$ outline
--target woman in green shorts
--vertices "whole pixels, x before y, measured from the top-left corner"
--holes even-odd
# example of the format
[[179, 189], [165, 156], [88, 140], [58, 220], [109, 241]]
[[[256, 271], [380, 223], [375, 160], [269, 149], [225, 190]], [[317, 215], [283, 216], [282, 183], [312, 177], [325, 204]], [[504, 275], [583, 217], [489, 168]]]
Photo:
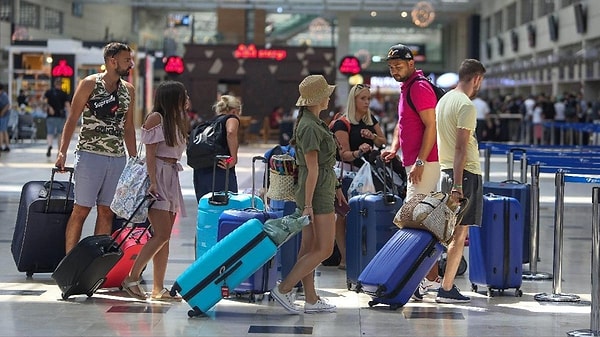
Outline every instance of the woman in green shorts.
[[296, 149], [296, 159], [298, 166], [298, 184], [296, 194], [296, 203], [305, 215], [310, 216], [311, 223], [303, 229], [301, 245], [296, 263], [287, 277], [271, 290], [272, 297], [290, 313], [299, 314], [303, 308], [295, 304], [295, 293], [292, 288], [301, 280], [302, 282], [306, 300], [303, 309], [305, 313], [334, 312], [337, 307], [319, 296], [316, 291], [314, 279], [314, 271], [320, 263], [331, 255], [334, 246], [335, 232], [334, 202], [336, 195], [340, 201], [344, 198], [333, 170], [335, 164], [336, 144], [327, 124], [319, 118], [319, 113], [329, 106], [329, 98], [336, 86], [328, 84], [322, 75], [309, 75], [299, 85], [300, 97], [296, 104], [300, 108], [291, 143]]

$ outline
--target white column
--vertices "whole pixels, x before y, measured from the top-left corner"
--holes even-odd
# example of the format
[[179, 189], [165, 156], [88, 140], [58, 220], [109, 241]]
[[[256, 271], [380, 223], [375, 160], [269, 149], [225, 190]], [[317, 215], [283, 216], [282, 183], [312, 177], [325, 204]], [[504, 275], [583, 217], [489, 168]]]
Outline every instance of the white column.
[[349, 90], [348, 77], [340, 73], [337, 69], [342, 58], [349, 54], [350, 32], [350, 14], [347, 12], [336, 12], [337, 22], [337, 32], [336, 65], [336, 84], [337, 86], [335, 92], [336, 99], [335, 104], [337, 106], [346, 106], [347, 97]]

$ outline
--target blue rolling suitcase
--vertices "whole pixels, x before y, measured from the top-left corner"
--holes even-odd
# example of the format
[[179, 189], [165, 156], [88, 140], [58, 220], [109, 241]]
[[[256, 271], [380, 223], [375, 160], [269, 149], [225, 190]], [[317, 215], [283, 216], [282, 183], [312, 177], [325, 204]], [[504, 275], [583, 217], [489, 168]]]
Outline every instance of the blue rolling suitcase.
[[222, 299], [229, 296], [229, 289], [235, 288], [273, 258], [277, 251], [277, 247], [263, 230], [263, 225], [259, 219], [251, 219], [219, 241], [200, 257], [178, 277], [170, 291], [171, 295], [179, 293], [192, 308], [187, 314], [192, 317], [204, 314]]
[[245, 209], [253, 206], [259, 209], [264, 209], [264, 203], [259, 197], [249, 194], [240, 194], [227, 191], [227, 179], [226, 182], [225, 191], [217, 192], [214, 191], [214, 184], [216, 165], [216, 160], [213, 170], [213, 191], [201, 197], [198, 205], [197, 224], [195, 243], [195, 259], [197, 259], [212, 247], [218, 241], [218, 223], [219, 217], [223, 211], [230, 209]]
[[512, 197], [518, 200], [522, 208], [523, 212], [523, 253], [522, 263], [529, 263], [531, 238], [530, 240], [531, 226], [531, 184], [525, 184], [515, 180], [507, 180], [500, 182], [484, 182], [483, 189], [483, 193], [486, 194], [491, 193], [497, 195]]
[[494, 288], [503, 293], [505, 289], [516, 288], [515, 296], [522, 296], [521, 286], [522, 282], [522, 262], [523, 219], [521, 206], [516, 198], [486, 194], [484, 198], [483, 209], [483, 222], [481, 227], [469, 227], [469, 234], [470, 241], [469, 248], [469, 278], [472, 285], [472, 290], [476, 292], [478, 284], [488, 287], [488, 296], [494, 296]]
[[[266, 220], [278, 218], [278, 214], [275, 212], [257, 209], [254, 204], [254, 198], [251, 198], [252, 203], [251, 207], [241, 210], [225, 210], [220, 214], [218, 222], [218, 233], [217, 240], [221, 240], [237, 228], [250, 219], [259, 219], [263, 224]], [[233, 293], [240, 295], [246, 294], [250, 294], [249, 301], [255, 302], [255, 295], [267, 292], [274, 287], [278, 278], [278, 264], [277, 255], [275, 257], [237, 287], [233, 289]], [[267, 163], [266, 158], [259, 156], [255, 156], [252, 160], [252, 195], [254, 195], [255, 189], [255, 162], [259, 160]]]
[[[302, 235], [299, 233], [280, 246], [278, 254], [280, 278], [283, 279], [288, 275], [296, 262], [298, 253], [300, 248]], [[269, 203], [270, 209], [276, 213], [280, 217], [282, 217], [294, 213], [297, 207], [295, 201], [279, 200], [270, 199]]]
[[346, 233], [346, 262], [347, 286], [348, 290], [352, 289], [352, 285], [356, 283], [360, 274], [364, 268], [372, 259], [375, 255], [393, 235], [398, 229], [393, 223], [393, 218], [402, 205], [402, 200], [396, 195], [381, 193], [374, 194], [365, 194], [352, 197], [349, 201], [350, 210], [347, 216]]
[[389, 304], [392, 311], [407, 303], [423, 278], [424, 278], [445, 249], [438, 240], [428, 231], [417, 229], [404, 228], [397, 231], [373, 258], [359, 276], [356, 291], [366, 293], [373, 298], [368, 304], [372, 306], [379, 304]]

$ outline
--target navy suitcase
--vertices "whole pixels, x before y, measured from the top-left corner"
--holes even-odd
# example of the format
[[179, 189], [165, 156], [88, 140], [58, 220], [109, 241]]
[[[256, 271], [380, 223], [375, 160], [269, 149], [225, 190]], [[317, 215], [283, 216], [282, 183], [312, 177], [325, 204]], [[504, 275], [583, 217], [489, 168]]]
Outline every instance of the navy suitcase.
[[366, 293], [373, 298], [368, 304], [372, 306], [379, 304], [389, 304], [392, 311], [407, 303], [423, 279], [443, 252], [444, 248], [438, 240], [428, 231], [417, 229], [404, 228], [398, 230], [373, 258], [359, 276], [356, 291]]
[[72, 179], [73, 173], [73, 168], [64, 168], [69, 174], [69, 181], [57, 181], [53, 178], [59, 170], [53, 167], [50, 181], [31, 181], [26, 183], [22, 189], [15, 227], [11, 247], [11, 251], [18, 271], [25, 272], [28, 279], [35, 273], [49, 273], [53, 272], [65, 255], [65, 237], [66, 225], [73, 208], [74, 196]]
[[350, 210], [346, 218], [347, 225], [346, 230], [346, 262], [347, 286], [348, 290], [352, 289], [352, 285], [356, 283], [360, 274], [364, 268], [372, 259], [375, 255], [393, 235], [398, 229], [393, 223], [393, 218], [402, 205], [402, 200], [397, 196], [380, 192], [375, 194], [365, 194], [352, 197], [349, 201]]
[[222, 299], [229, 296], [229, 290], [238, 286], [276, 255], [277, 247], [263, 229], [263, 224], [257, 219], [251, 219], [219, 241], [200, 257], [180, 275], [176, 279], [170, 291], [171, 295], [179, 293], [192, 308], [187, 315], [191, 317], [203, 315]]
[[484, 198], [483, 209], [483, 222], [481, 227], [469, 227], [469, 278], [472, 285], [472, 290], [476, 292], [479, 284], [488, 287], [487, 296], [494, 296], [494, 288], [502, 293], [505, 289], [516, 288], [515, 296], [522, 296], [521, 286], [522, 282], [522, 263], [523, 219], [521, 206], [516, 198], [486, 194]]
[[522, 263], [529, 263], [530, 250], [531, 216], [531, 184], [525, 184], [515, 180], [507, 180], [502, 182], [484, 182], [483, 187], [483, 193], [487, 194], [491, 193], [497, 195], [512, 197], [518, 200], [523, 210], [523, 251], [522, 249], [523, 254]]

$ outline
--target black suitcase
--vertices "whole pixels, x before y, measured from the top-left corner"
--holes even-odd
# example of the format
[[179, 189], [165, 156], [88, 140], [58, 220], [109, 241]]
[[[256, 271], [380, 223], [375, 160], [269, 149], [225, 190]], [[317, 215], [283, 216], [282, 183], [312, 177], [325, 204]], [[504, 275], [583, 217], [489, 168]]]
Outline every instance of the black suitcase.
[[[93, 235], [85, 238], [78, 243], [62, 260], [53, 273], [52, 277], [56, 282], [62, 292], [62, 298], [65, 300], [74, 295], [84, 294], [90, 297], [94, 294], [97, 289], [101, 287], [105, 280], [108, 273], [117, 263], [123, 255], [121, 245], [125, 240], [120, 243], [116, 242], [111, 235]], [[131, 220], [140, 209], [151, 197], [147, 197], [137, 206], [131, 217], [127, 222], [131, 224]], [[120, 230], [129, 230], [131, 234], [138, 224], [132, 224], [132, 227], [124, 227]], [[153, 201], [149, 201], [151, 206]]]
[[31, 181], [26, 183], [22, 189], [15, 227], [11, 247], [11, 251], [18, 270], [25, 273], [28, 278], [35, 273], [52, 273], [65, 255], [65, 232], [67, 223], [73, 208], [74, 196], [72, 179], [73, 175], [73, 168], [64, 168], [69, 174], [69, 181], [54, 181], [55, 173], [60, 172], [57, 168], [53, 168], [50, 181]]

